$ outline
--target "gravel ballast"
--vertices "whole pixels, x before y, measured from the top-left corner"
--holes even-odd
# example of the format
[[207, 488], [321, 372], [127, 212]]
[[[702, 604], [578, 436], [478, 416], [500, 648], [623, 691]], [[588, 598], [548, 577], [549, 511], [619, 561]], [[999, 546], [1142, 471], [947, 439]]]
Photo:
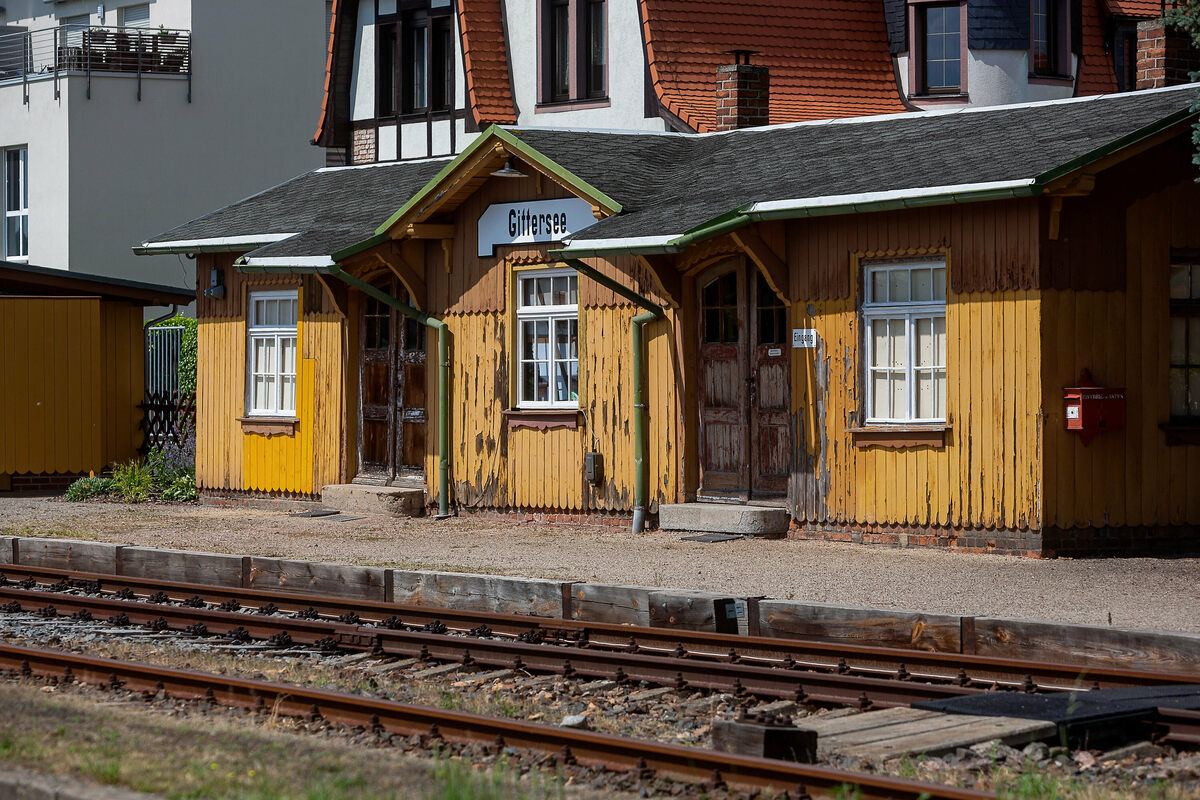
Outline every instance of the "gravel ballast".
[[1200, 633], [1200, 558], [1052, 560], [791, 540], [742, 540], [709, 544], [680, 541], [681, 534], [656, 532], [634, 536], [625, 528], [521, 523], [465, 516], [445, 521], [366, 516], [351, 520], [297, 517], [283, 511], [186, 505], [98, 503], [71, 504], [52, 498], [11, 495], [0, 497], [0, 535], [67, 537], [133, 545], [434, 570], [657, 586], [820, 603]]

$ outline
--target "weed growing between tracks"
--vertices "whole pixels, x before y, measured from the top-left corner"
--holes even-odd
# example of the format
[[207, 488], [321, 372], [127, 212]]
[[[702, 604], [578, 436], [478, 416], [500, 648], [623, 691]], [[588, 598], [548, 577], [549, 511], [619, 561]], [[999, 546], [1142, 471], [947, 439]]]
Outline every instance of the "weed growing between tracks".
[[241, 800], [349, 800], [383, 798], [424, 798], [428, 800], [560, 800], [567, 797], [599, 798], [593, 794], [568, 793], [556, 779], [535, 775], [523, 777], [502, 761], [489, 771], [480, 771], [454, 758], [416, 759], [375, 747], [365, 759], [363, 750], [335, 740], [287, 735], [223, 713], [202, 719], [172, 717], [97, 698], [98, 690], [78, 687], [59, 691], [32, 682], [21, 684], [0, 684], [0, 764], [178, 798], [227, 798]]

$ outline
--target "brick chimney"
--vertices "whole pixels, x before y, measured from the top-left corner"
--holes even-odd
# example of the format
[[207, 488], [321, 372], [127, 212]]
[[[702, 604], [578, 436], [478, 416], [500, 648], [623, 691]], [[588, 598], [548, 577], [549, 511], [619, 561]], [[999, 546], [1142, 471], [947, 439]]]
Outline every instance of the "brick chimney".
[[1200, 52], [1191, 46], [1188, 36], [1173, 29], [1168, 30], [1161, 19], [1138, 22], [1137, 29], [1136, 72], [1136, 88], [1140, 90], [1183, 84], [1191, 81], [1190, 73], [1200, 70]]
[[748, 63], [755, 51], [735, 50], [730, 52], [734, 57], [734, 63], [717, 67], [717, 81], [716, 132], [767, 125], [769, 121], [769, 73], [767, 67]]

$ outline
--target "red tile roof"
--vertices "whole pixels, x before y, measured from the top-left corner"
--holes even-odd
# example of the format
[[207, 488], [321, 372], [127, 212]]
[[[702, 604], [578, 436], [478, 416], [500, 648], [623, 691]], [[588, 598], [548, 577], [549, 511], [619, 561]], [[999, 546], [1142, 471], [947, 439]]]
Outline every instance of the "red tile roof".
[[334, 75], [336, 60], [336, 53], [339, 46], [338, 32], [340, 15], [344, 13], [343, 8], [349, 0], [333, 0], [327, 51], [327, 57], [321, 114], [313, 142], [319, 145], [331, 146], [335, 123], [333, 119], [334, 97]]
[[1106, 50], [1107, 17], [1100, 4], [1107, 0], [1082, 0], [1082, 32], [1080, 60], [1075, 94], [1079, 96], [1116, 92], [1118, 89], [1112, 55]]
[[1163, 5], [1161, 0], [1104, 0], [1106, 6], [1109, 13], [1114, 16], [1131, 17], [1145, 19], [1153, 19], [1161, 17]]
[[736, 49], [759, 51], [750, 61], [770, 69], [770, 123], [776, 123], [905, 111], [892, 68], [882, 7], [877, 0], [718, 0], [639, 0], [651, 77], [656, 94], [665, 108], [698, 132], [712, 130], [715, 117], [716, 67], [733, 62], [725, 51]]
[[481, 128], [490, 124], [515, 124], [516, 118], [504, 38], [503, 15], [500, 0], [458, 0], [458, 16], [468, 92], [468, 104]]

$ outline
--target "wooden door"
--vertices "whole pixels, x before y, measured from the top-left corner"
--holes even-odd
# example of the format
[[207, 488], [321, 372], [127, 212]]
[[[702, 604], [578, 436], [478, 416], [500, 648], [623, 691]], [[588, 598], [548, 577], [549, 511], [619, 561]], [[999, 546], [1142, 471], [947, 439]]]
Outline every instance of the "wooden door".
[[756, 269], [751, 338], [750, 410], [751, 466], [751, 497], [759, 499], [785, 496], [791, 467], [790, 382], [789, 377], [787, 308], [785, 302], [773, 292], [762, 275]]
[[698, 391], [700, 407], [700, 483], [697, 495], [702, 499], [749, 500], [785, 497], [791, 464], [791, 439], [787, 312], [786, 303], [776, 295], [756, 269], [747, 274], [736, 261], [721, 266], [700, 281], [700, 357]]
[[[359, 461], [356, 482], [385, 483], [391, 479], [393, 472], [391, 440], [394, 404], [392, 394], [393, 323], [391, 309], [383, 303], [365, 294], [362, 298], [359, 351]], [[380, 287], [385, 291], [390, 291], [390, 283]]]
[[[360, 330], [360, 350], [359, 467], [355, 482], [389, 484], [402, 474], [423, 474], [426, 439], [426, 379], [425, 327], [407, 318], [372, 297], [363, 296]], [[403, 289], [398, 282], [390, 281], [378, 286], [384, 291], [400, 297]]]
[[749, 490], [749, 431], [747, 409], [748, 378], [745, 280], [739, 262], [727, 262], [699, 281], [700, 329], [698, 398], [700, 407], [700, 481], [698, 495], [703, 498], [728, 499], [747, 499]]

